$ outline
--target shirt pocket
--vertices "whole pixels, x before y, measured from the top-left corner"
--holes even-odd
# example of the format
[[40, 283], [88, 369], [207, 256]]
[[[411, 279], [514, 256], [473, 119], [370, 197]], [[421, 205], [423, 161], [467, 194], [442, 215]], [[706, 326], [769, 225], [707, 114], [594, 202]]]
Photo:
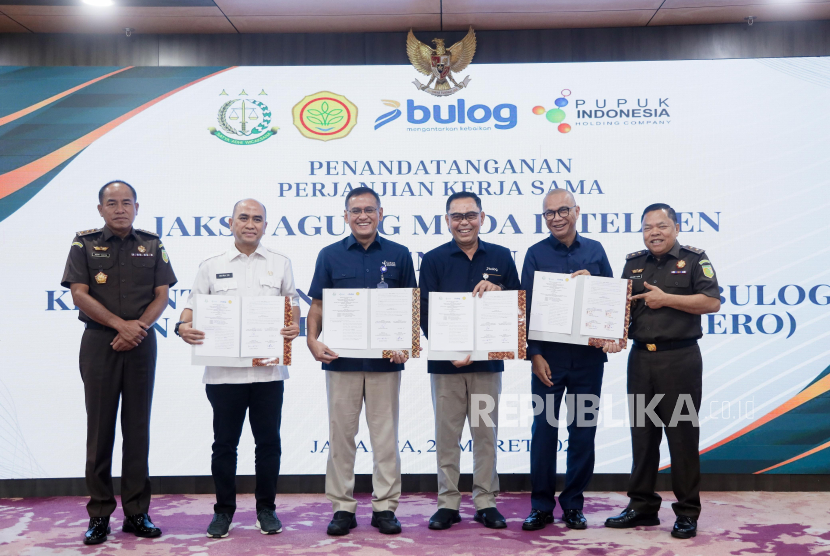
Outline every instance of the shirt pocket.
[[386, 272], [383, 276], [383, 280], [391, 286], [395, 287], [399, 286], [400, 282], [400, 277], [401, 275], [399, 269], [394, 267], [388, 267]]
[[260, 280], [261, 292], [265, 295], [270, 295], [277, 296], [281, 295], [281, 284], [276, 277], [272, 276], [267, 276], [265, 277], [261, 277]]
[[230, 294], [234, 292], [238, 288], [238, 284], [236, 280], [222, 279], [214, 282], [212, 287], [213, 293], [217, 294], [224, 293]]
[[682, 290], [684, 291], [688, 289], [691, 281], [691, 276], [687, 273], [683, 274], [668, 274], [664, 280], [664, 289], [677, 291]]
[[132, 266], [134, 283], [142, 285], [152, 285], [154, 281], [155, 267], [155, 257], [132, 257]]
[[589, 272], [591, 276], [601, 276], [600, 264], [596, 262], [590, 262], [585, 264], [585, 269]]
[[356, 276], [356, 272], [354, 268], [342, 267], [335, 267], [332, 272], [332, 282], [337, 287], [346, 287], [347, 281], [354, 281]]

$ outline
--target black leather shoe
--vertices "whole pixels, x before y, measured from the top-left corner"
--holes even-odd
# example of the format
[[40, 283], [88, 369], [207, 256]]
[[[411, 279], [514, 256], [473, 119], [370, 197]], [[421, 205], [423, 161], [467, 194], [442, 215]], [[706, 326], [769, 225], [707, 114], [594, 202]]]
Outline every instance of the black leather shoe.
[[89, 525], [84, 537], [84, 544], [89, 545], [101, 544], [107, 540], [107, 535], [112, 532], [109, 526], [110, 517], [96, 517], [90, 519]]
[[548, 524], [552, 524], [554, 521], [553, 513], [535, 509], [532, 509], [531, 513], [525, 520], [522, 525], [522, 530], [530, 531], [541, 530]]
[[449, 529], [454, 524], [462, 521], [458, 510], [454, 510], [447, 508], [441, 508], [430, 518], [428, 528], [434, 530], [442, 530]]
[[573, 529], [587, 529], [587, 521], [580, 509], [569, 509], [563, 511], [563, 521], [568, 528]]
[[397, 534], [401, 533], [401, 525], [394, 512], [386, 510], [388, 511], [374, 512], [373, 513], [371, 521], [371, 525], [379, 529], [380, 533], [385, 534]]
[[350, 529], [357, 527], [356, 517], [354, 513], [343, 511], [337, 511], [334, 514], [332, 519], [327, 528], [327, 535], [340, 536], [345, 535], [349, 533]]
[[626, 509], [619, 515], [608, 518], [605, 522], [605, 527], [616, 528], [631, 528], [639, 526], [653, 526], [661, 524], [657, 513], [644, 514], [631, 509]]
[[133, 533], [135, 536], [143, 538], [155, 538], [162, 535], [162, 531], [152, 523], [151, 519], [147, 513], [126, 516], [121, 530], [126, 533]]
[[696, 536], [697, 520], [687, 516], [678, 516], [672, 530], [671, 535], [676, 538], [684, 539], [688, 539]]
[[485, 527], [493, 529], [501, 529], [507, 527], [505, 519], [498, 511], [495, 507], [490, 507], [482, 510], [478, 510], [474, 516], [474, 520], [484, 525]]

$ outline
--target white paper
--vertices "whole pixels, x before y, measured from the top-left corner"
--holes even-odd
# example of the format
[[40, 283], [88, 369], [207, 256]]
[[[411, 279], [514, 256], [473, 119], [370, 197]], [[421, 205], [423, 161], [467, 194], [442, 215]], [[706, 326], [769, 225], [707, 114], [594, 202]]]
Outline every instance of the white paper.
[[285, 296], [247, 296], [242, 298], [241, 333], [241, 357], [282, 357], [284, 350], [284, 342], [279, 330], [284, 329], [285, 315]]
[[325, 345], [334, 350], [341, 349], [368, 349], [368, 339], [369, 299], [368, 290], [356, 289], [325, 289], [324, 293], [323, 314], [323, 333]]
[[625, 312], [627, 300], [627, 280], [591, 276], [586, 277], [583, 292], [580, 333], [585, 336], [613, 339], [618, 339], [624, 337]]
[[194, 355], [200, 356], [238, 357], [240, 348], [239, 339], [240, 315], [240, 307], [239, 298], [235, 296], [228, 296], [206, 295], [198, 294], [196, 298], [196, 306], [194, 328], [205, 333], [203, 344], [195, 346]]
[[372, 349], [412, 349], [412, 301], [413, 297], [412, 288], [370, 289], [371, 298], [370, 307], [370, 344]]
[[571, 334], [573, 327], [573, 316], [576, 293], [577, 280], [572, 278], [567, 274], [563, 274], [535, 271], [531, 312], [529, 323], [529, 330], [566, 334]]
[[431, 292], [429, 299], [429, 345], [431, 350], [438, 351], [472, 351], [474, 347], [475, 324], [474, 319], [474, 299], [471, 292], [463, 293], [455, 293]]
[[513, 351], [518, 349], [518, 291], [505, 291], [503, 292], [485, 292], [482, 297], [475, 299], [475, 349], [481, 351], [492, 352]]

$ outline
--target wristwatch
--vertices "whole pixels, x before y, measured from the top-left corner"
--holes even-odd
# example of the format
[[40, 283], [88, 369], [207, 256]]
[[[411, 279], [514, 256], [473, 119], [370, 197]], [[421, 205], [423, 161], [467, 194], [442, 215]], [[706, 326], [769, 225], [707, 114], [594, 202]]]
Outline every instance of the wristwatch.
[[185, 323], [189, 323], [189, 321], [180, 321], [175, 324], [174, 332], [177, 336], [181, 337], [179, 333], [179, 329], [180, 325]]

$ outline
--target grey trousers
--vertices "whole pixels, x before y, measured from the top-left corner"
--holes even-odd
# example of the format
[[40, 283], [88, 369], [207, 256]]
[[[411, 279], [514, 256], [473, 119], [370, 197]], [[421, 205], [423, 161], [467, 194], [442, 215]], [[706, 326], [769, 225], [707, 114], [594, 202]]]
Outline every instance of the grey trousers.
[[374, 463], [372, 505], [373, 511], [396, 511], [401, 493], [401, 462], [398, 447], [399, 400], [401, 372], [362, 372], [326, 371], [326, 380], [329, 422], [329, 450], [327, 464], [325, 488], [327, 497], [332, 503], [333, 511], [356, 512], [357, 503], [353, 496], [355, 481], [356, 435], [358, 431], [360, 414], [365, 400], [366, 412]]
[[[471, 372], [455, 374], [430, 374], [435, 418], [435, 434], [437, 458], [438, 494], [438, 508], [460, 509], [461, 495], [458, 488], [460, 473], [461, 441], [465, 420], [470, 422], [474, 463], [472, 496], [475, 508], [479, 510], [495, 506], [495, 500], [499, 490], [496, 449], [498, 428], [498, 400], [501, 392], [502, 372]], [[492, 400], [492, 409], [484, 412], [486, 398]]]

